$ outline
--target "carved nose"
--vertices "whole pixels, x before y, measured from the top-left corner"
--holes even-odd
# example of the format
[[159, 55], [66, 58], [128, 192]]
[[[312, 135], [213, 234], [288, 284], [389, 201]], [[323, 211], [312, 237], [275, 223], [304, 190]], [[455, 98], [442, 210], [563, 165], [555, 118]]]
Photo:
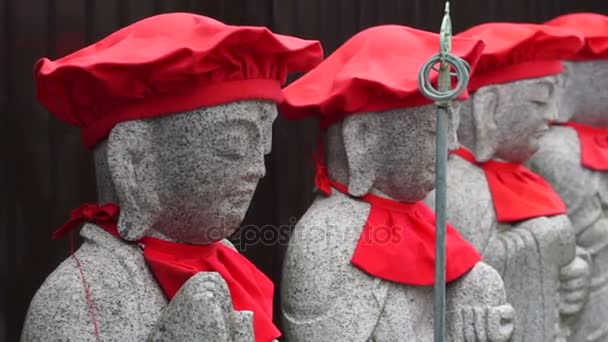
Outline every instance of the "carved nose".
[[257, 181], [263, 177], [265, 176], [265, 168], [264, 159], [262, 156], [261, 160], [258, 160], [254, 162], [250, 169], [251, 170], [248, 170], [246, 178], [251, 181]]
[[549, 123], [558, 119], [558, 110], [557, 106], [556, 101], [551, 101], [545, 114], [545, 118]]
[[276, 119], [278, 115], [278, 111], [274, 105], [272, 108], [271, 114], [270, 114], [268, 119], [268, 123], [263, 123], [267, 125], [267, 127], [263, 130], [263, 134], [262, 138], [264, 142], [264, 153], [265, 155], [270, 154], [272, 147], [273, 128], [273, 124]]

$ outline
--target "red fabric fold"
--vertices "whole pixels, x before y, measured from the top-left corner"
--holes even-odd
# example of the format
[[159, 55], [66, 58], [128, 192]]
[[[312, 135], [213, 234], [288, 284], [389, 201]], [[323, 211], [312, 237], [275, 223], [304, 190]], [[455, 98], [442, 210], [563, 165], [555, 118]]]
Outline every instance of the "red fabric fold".
[[[274, 286], [272, 282], [248, 260], [238, 252], [220, 242], [206, 245], [192, 245], [172, 242], [150, 237], [145, 237], [135, 242], [144, 246], [144, 257], [153, 274], [169, 300], [178, 292], [182, 285], [198, 272], [218, 272], [228, 285], [234, 309], [240, 311], [252, 311], [254, 329], [256, 341], [270, 341], [282, 335], [273, 323], [272, 319]], [[85, 204], [72, 212], [68, 221], [52, 235], [54, 239], [64, 236], [71, 231], [79, 228], [82, 223], [91, 222], [99, 225], [113, 235], [120, 238], [117, 228], [117, 221], [120, 208], [115, 204], [98, 205], [94, 204]]]
[[562, 124], [575, 130], [578, 136], [580, 144], [581, 164], [587, 168], [598, 171], [608, 171], [608, 128], [600, 128], [577, 123], [569, 122]]
[[267, 100], [278, 103], [284, 99], [281, 88], [291, 73], [309, 71], [323, 60], [323, 51], [319, 42], [274, 33], [264, 27], [228, 25], [209, 17], [190, 13], [163, 13], [137, 21], [88, 46], [56, 60], [39, 59], [34, 66], [36, 94], [40, 103], [61, 120], [81, 128], [83, 141], [90, 150], [106, 137], [115, 125], [125, 121], [164, 116], [205, 107], [252, 99]]
[[575, 60], [596, 60], [608, 58], [608, 16], [599, 13], [583, 12], [577, 13], [570, 13], [559, 16], [546, 22], [545, 25], [558, 27], [560, 28], [574, 30], [581, 34], [585, 40], [585, 46], [573, 57], [568, 59]]
[[[367, 194], [357, 199], [371, 204], [371, 209], [355, 250], [351, 259], [351, 263], [361, 270], [375, 277], [403, 284], [424, 286], [433, 285], [435, 280], [435, 213], [422, 201], [411, 203], [400, 202], [380, 197], [372, 194]], [[475, 266], [481, 259], [479, 252], [459, 234], [453, 226], [447, 223], [446, 232], [446, 282], [450, 282], [459, 278]], [[346, 186], [330, 179], [327, 175], [325, 166], [317, 163], [317, 187], [327, 195], [331, 194], [332, 187], [343, 193], [348, 195], [348, 190]], [[323, 191], [328, 183], [331, 187], [327, 191]]]
[[112, 227], [116, 225], [116, 219], [120, 210], [117, 205], [112, 203], [103, 205], [93, 204], [87, 203], [78, 208], [71, 211], [69, 220], [51, 235], [53, 239], [61, 238], [73, 231], [80, 228], [81, 225], [86, 222], [93, 222], [105, 228], [108, 226]]
[[502, 222], [515, 222], [545, 216], [557, 215], [566, 213], [566, 206], [562, 200], [547, 181], [521, 164], [496, 161], [492, 160], [482, 163], [476, 161], [474, 155], [462, 147], [452, 153], [480, 167], [484, 171], [492, 197], [497, 221]]

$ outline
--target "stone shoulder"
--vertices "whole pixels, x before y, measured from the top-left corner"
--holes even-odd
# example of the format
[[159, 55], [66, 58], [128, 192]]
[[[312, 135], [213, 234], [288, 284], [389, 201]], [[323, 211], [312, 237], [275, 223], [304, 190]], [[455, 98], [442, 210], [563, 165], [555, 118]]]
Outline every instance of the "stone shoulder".
[[[295, 340], [322, 341], [333, 338], [343, 340], [370, 335], [383, 307], [386, 283], [370, 276], [350, 264], [351, 258], [368, 215], [370, 206], [366, 203], [357, 201], [338, 193], [328, 197], [318, 197], [297, 225], [288, 248], [285, 261], [281, 291], [283, 319], [287, 337]], [[345, 328], [345, 322], [349, 328]]]
[[527, 163], [532, 170], [545, 178], [566, 203], [569, 209], [575, 211], [583, 205], [582, 201], [581, 193], [595, 194], [598, 186], [596, 177], [593, 172], [583, 167], [580, 160], [580, 146], [578, 137], [575, 131], [567, 127], [555, 126], [541, 139], [541, 147], [533, 157]]
[[[451, 156], [448, 163], [447, 176], [447, 219], [462, 235], [466, 239], [474, 245], [478, 250], [482, 251], [492, 236], [495, 224], [495, 216], [492, 197], [487, 182], [485, 175], [482, 169], [456, 156]], [[427, 198], [427, 202], [432, 203], [434, 208], [434, 198], [435, 194], [433, 191]]]
[[[30, 305], [23, 331], [22, 341], [47, 341], [62, 340], [95, 341], [95, 328], [102, 336], [124, 336], [124, 341], [137, 341], [144, 340], [166, 301], [152, 278], [142, 257], [139, 257], [133, 249], [138, 247], [125, 244], [95, 227], [88, 225], [82, 235], [90, 234], [94, 237], [90, 239], [85, 236], [85, 242], [76, 252], [75, 257], [68, 257], [46, 279], [35, 295]], [[91, 301], [87, 300], [86, 283]], [[115, 241], [108, 244], [103, 243], [113, 239]], [[92, 319], [94, 313], [96, 322]]]

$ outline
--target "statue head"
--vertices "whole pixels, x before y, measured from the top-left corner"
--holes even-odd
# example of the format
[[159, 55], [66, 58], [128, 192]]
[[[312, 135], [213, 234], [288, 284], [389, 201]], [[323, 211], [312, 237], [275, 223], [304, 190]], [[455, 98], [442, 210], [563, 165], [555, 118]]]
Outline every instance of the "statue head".
[[[417, 79], [422, 66], [439, 51], [439, 35], [403, 26], [387, 25], [370, 28], [355, 35], [317, 67], [284, 89], [286, 100], [280, 107], [280, 112], [290, 118], [318, 116], [323, 129], [327, 129], [326, 153], [330, 178], [348, 186], [348, 192], [354, 196], [361, 196], [369, 192], [378, 193], [397, 200], [411, 202], [422, 200], [434, 187], [436, 123], [436, 106], [423, 96], [418, 87]], [[452, 53], [474, 66], [485, 44], [478, 38], [455, 37], [452, 42]], [[453, 104], [450, 115], [449, 143], [451, 148], [457, 147], [456, 134], [458, 115], [457, 105]]]
[[550, 26], [532, 24], [495, 22], [474, 26], [458, 36], [477, 36], [488, 42], [470, 79], [469, 90], [472, 94], [461, 110], [461, 121], [458, 134], [462, 144], [473, 152], [477, 160], [481, 162], [496, 158], [516, 163], [522, 163], [528, 159], [538, 150], [540, 138], [548, 131], [549, 123], [557, 118], [556, 99], [557, 101], [559, 74], [564, 70], [560, 60], [577, 52], [583, 45], [583, 39], [577, 32]]
[[559, 86], [558, 112], [559, 122], [573, 121], [593, 126], [602, 127], [608, 127], [608, 59], [603, 60], [575, 61], [564, 61], [564, 68]]
[[277, 114], [275, 104], [269, 101], [240, 101], [228, 104], [204, 108], [169, 116], [123, 122], [115, 126], [105, 142], [96, 148], [95, 155], [100, 197], [104, 201], [114, 201], [120, 204], [121, 210], [118, 226], [122, 237], [135, 240], [153, 232], [172, 240], [198, 244], [213, 242], [229, 236], [237, 228], [244, 217], [259, 180], [265, 174], [264, 155], [270, 152], [272, 124]]
[[[436, 141], [436, 108], [433, 104], [407, 108], [349, 116], [341, 122], [334, 125], [328, 130], [327, 149], [327, 159], [330, 176], [343, 182], [348, 186], [349, 193], [354, 196], [361, 196], [369, 192], [381, 194], [400, 201], [413, 202], [423, 199], [435, 187]], [[458, 148], [456, 129], [458, 123], [458, 105], [450, 108], [448, 136], [449, 149]]]
[[126, 240], [137, 240], [149, 234], [185, 243], [202, 244], [217, 241], [228, 236], [237, 228], [245, 214], [259, 179], [264, 176], [264, 154], [270, 151], [271, 127], [276, 115], [275, 105], [283, 99], [282, 86], [291, 72], [307, 71], [322, 61], [323, 53], [320, 43], [276, 34], [263, 27], [227, 25], [213, 19], [190, 13], [167, 13], [143, 19], [114, 33], [95, 44], [55, 61], [44, 58], [36, 64], [36, 79], [39, 99], [51, 112], [63, 120], [80, 127], [85, 145], [95, 151], [100, 201], [119, 203], [121, 210], [118, 225], [119, 232]]
[[501, 84], [490, 85], [479, 88], [463, 105], [460, 111], [461, 117], [458, 133], [461, 144], [473, 152], [477, 160], [483, 162], [496, 157], [510, 162], [521, 163], [527, 160], [538, 150], [540, 139], [548, 129], [550, 121], [554, 120], [556, 116], [556, 94], [557, 76], [546, 77], [523, 80]]
[[574, 121], [580, 123], [600, 127], [608, 127], [608, 16], [595, 13], [572, 13], [556, 17], [545, 24], [554, 27], [576, 31], [584, 40], [584, 46], [574, 54], [565, 58], [564, 67], [559, 85], [558, 118], [560, 122]]

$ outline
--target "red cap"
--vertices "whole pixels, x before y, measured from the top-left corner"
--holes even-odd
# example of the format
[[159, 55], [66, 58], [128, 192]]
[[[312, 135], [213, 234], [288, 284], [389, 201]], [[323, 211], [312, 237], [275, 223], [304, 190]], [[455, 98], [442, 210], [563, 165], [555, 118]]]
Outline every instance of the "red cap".
[[575, 30], [585, 38], [585, 46], [573, 57], [567, 59], [574, 60], [608, 59], [608, 16], [595, 13], [573, 13], [555, 18], [547, 22], [546, 25]]
[[469, 84], [469, 91], [472, 92], [486, 85], [511, 82], [525, 79], [543, 77], [560, 73], [563, 69], [560, 60], [573, 55], [583, 47], [583, 39], [577, 32], [538, 24], [510, 23], [500, 23], [496, 22], [483, 24], [473, 27], [457, 35], [461, 37], [466, 36], [478, 37], [484, 40], [487, 45], [482, 54]]
[[155, 117], [248, 99], [262, 99], [280, 102], [283, 97], [281, 87], [286, 81], [288, 73], [310, 70], [322, 61], [323, 52], [319, 42], [275, 34], [263, 27], [231, 26], [207, 17], [188, 13], [171, 13], [154, 16], [137, 22], [114, 33], [94, 44], [55, 61], [44, 58], [35, 64], [35, 75], [38, 99], [46, 108], [63, 121], [81, 127], [83, 141], [86, 147], [91, 148], [104, 139], [118, 122]]
[[[321, 127], [326, 127], [353, 114], [424, 105], [432, 102], [422, 95], [417, 84], [417, 78], [422, 65], [439, 52], [439, 35], [403, 26], [385, 25], [367, 29], [352, 37], [317, 67], [284, 89], [285, 101], [279, 105], [281, 113], [292, 119], [314, 116], [321, 116]], [[485, 44], [477, 38], [455, 38], [452, 43], [452, 52], [474, 66]]]

